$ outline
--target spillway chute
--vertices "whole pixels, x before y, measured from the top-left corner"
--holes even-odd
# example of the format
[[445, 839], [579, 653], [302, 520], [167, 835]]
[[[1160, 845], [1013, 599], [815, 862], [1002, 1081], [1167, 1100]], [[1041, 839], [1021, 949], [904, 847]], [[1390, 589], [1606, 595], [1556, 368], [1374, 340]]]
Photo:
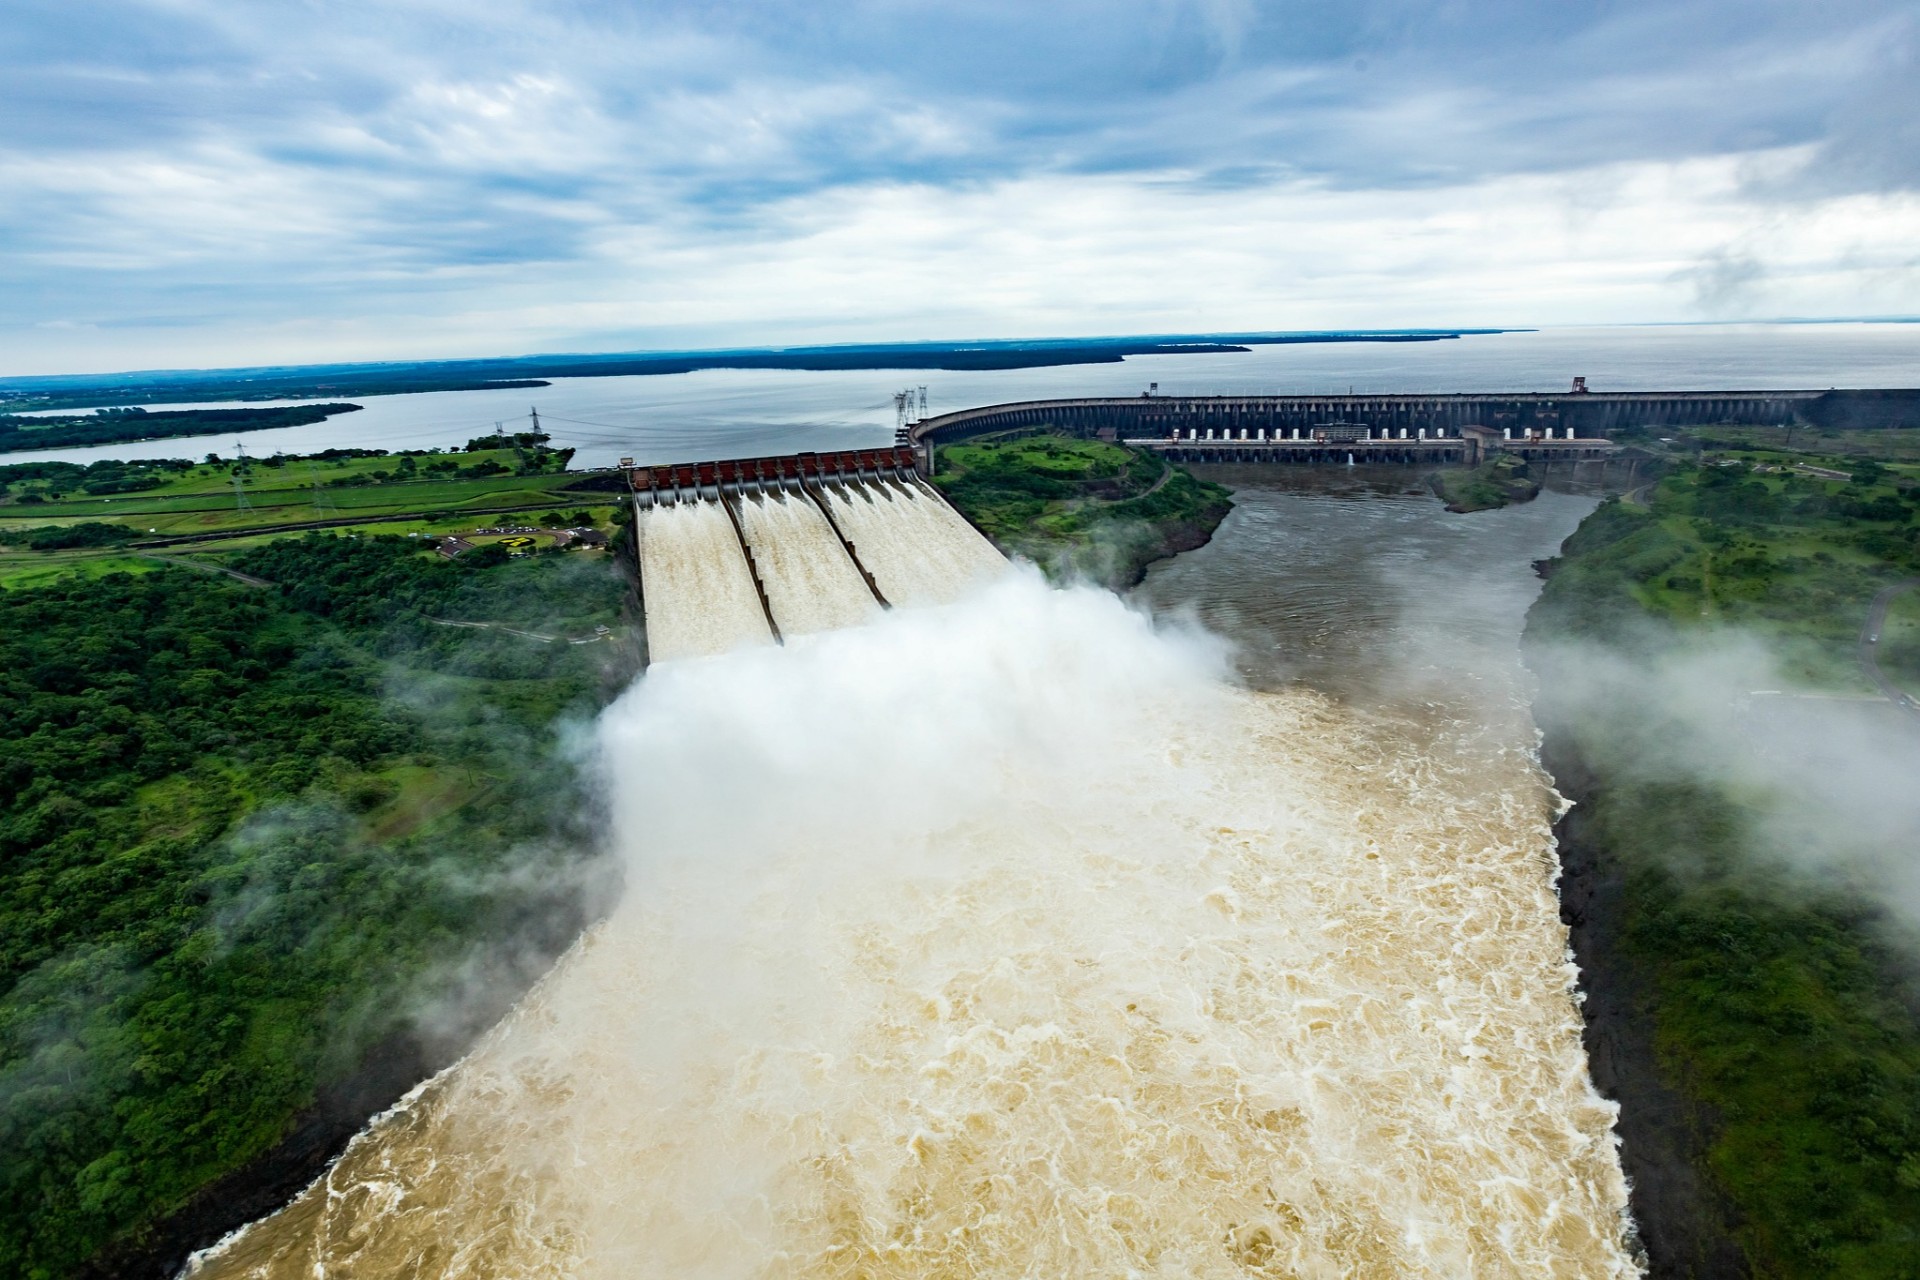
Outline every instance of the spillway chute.
[[740, 648], [773, 643], [773, 634], [732, 522], [718, 502], [682, 502], [640, 510], [636, 515], [640, 573], [646, 587], [644, 601], [649, 657], [654, 662], [721, 654]]
[[862, 624], [883, 608], [951, 604], [978, 582], [1007, 571], [1005, 558], [915, 471], [913, 451], [901, 448], [638, 468], [630, 473], [640, 547], [640, 578], [652, 662], [700, 656]]

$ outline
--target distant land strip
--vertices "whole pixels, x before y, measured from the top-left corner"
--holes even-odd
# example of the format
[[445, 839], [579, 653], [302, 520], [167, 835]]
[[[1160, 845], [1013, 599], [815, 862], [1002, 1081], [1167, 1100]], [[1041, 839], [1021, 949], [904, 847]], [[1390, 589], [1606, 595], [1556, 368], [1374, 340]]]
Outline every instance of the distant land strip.
[[1247, 333], [1080, 339], [1005, 340], [535, 356], [451, 361], [345, 364], [0, 378], [0, 413], [190, 401], [360, 397], [442, 391], [541, 387], [554, 378], [656, 375], [714, 369], [983, 371], [1116, 362], [1135, 355], [1245, 353], [1251, 346], [1361, 342], [1428, 342], [1507, 332], [1499, 329], [1411, 329]]
[[322, 403], [254, 408], [109, 412], [66, 417], [34, 417], [0, 416], [0, 453], [113, 444], [310, 425], [335, 415], [359, 410], [361, 406], [350, 403]]

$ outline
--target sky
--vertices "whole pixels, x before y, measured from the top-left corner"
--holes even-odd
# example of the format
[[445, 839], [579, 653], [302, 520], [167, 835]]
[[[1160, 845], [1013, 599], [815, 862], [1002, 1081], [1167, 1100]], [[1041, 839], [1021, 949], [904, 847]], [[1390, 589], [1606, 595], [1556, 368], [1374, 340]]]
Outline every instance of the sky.
[[1920, 0], [967, 0], [963, 2], [693, 0], [6, 0], [0, 27], [0, 374], [817, 342], [1405, 326], [1506, 326], [1920, 314]]

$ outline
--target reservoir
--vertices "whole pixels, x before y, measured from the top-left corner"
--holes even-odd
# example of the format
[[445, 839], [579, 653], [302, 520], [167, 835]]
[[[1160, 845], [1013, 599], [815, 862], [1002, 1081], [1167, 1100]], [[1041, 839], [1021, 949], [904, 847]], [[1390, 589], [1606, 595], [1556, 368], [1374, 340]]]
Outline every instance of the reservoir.
[[1221, 474], [1239, 503], [1210, 546], [1155, 566], [1129, 603], [1091, 588], [1054, 589], [1018, 568], [959, 594], [789, 643], [659, 664], [603, 715], [597, 738], [626, 898], [472, 1054], [377, 1122], [294, 1204], [196, 1261], [195, 1277], [506, 1277], [1617, 1276], [1634, 1274], [1610, 1106], [1590, 1090], [1554, 885], [1553, 794], [1537, 768], [1517, 638], [1535, 574], [1593, 500], [1564, 492], [1496, 512], [1450, 516], [1406, 473]]
[[[629, 455], [642, 464], [873, 447], [890, 442], [895, 421], [891, 394], [910, 384], [927, 384], [933, 414], [976, 405], [1077, 396], [1133, 396], [1155, 381], [1166, 395], [1348, 392], [1562, 391], [1580, 374], [1597, 390], [1749, 389], [1913, 386], [1920, 383], [1920, 324], [1863, 323], [1572, 328], [1505, 333], [1429, 342], [1308, 344], [1255, 347], [1244, 353], [1137, 357], [1118, 363], [984, 372], [713, 370], [674, 375], [563, 379], [543, 388], [362, 397], [362, 410], [309, 426], [246, 433], [241, 439], [252, 456], [343, 448], [456, 448], [495, 429], [525, 430], [535, 405], [556, 447], [576, 447], [575, 467], [606, 467]], [[0, 454], [0, 461], [232, 455], [236, 436], [216, 435], [77, 449]]]

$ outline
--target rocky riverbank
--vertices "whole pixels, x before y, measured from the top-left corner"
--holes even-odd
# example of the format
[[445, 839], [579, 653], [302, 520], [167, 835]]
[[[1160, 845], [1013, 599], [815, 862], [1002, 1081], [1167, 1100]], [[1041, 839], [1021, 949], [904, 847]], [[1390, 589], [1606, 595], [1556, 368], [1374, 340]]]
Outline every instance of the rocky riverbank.
[[1660, 1066], [1654, 1035], [1654, 993], [1621, 944], [1627, 912], [1625, 874], [1606, 850], [1590, 819], [1601, 780], [1587, 767], [1568, 735], [1549, 731], [1542, 742], [1541, 759], [1560, 792], [1574, 804], [1555, 826], [1561, 870], [1559, 889], [1562, 916], [1581, 975], [1584, 1038], [1595, 1088], [1622, 1108], [1617, 1127], [1635, 1227], [1653, 1280], [1740, 1280], [1751, 1273], [1733, 1235], [1734, 1211], [1705, 1168], [1714, 1117], [1673, 1088]]

